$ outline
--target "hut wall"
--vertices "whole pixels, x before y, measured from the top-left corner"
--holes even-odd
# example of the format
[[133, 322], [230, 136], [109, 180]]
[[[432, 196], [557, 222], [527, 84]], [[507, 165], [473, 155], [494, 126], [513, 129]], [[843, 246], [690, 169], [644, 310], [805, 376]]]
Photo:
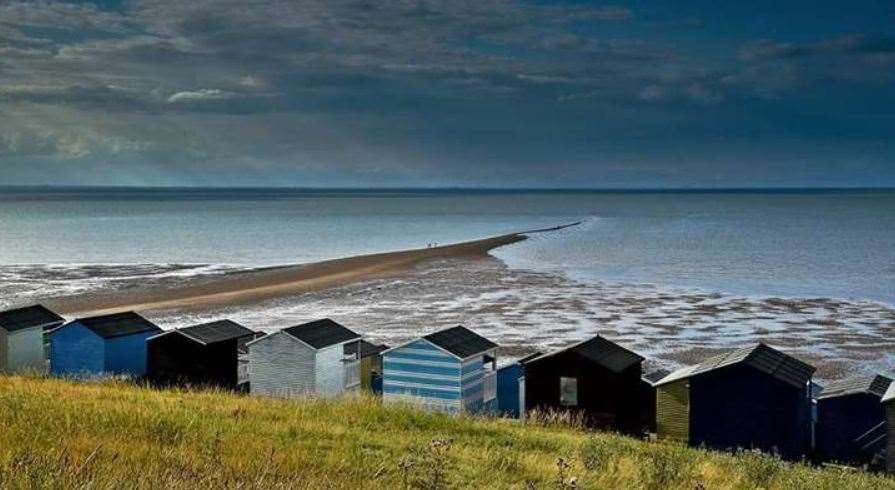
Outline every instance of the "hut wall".
[[0, 372], [4, 372], [8, 369], [7, 360], [7, 333], [5, 329], [0, 328]]
[[206, 362], [202, 345], [177, 333], [169, 333], [157, 338], [147, 341], [147, 377], [154, 383], [163, 385], [176, 384], [196, 384], [197, 377], [205, 368]]
[[807, 384], [801, 388], [790, 385], [748, 366], [733, 366], [690, 379], [690, 444], [720, 449], [745, 448], [779, 453], [784, 459], [797, 460], [809, 454], [810, 448], [811, 410]]
[[344, 348], [343, 344], [336, 344], [317, 351], [315, 372], [316, 380], [316, 393], [320, 395], [336, 395], [345, 391], [346, 383], [359, 379], [359, 364], [355, 362], [343, 362]]
[[497, 375], [498, 409], [499, 413], [506, 416], [516, 418], [520, 418], [520, 397], [519, 380], [523, 373], [523, 367], [518, 363], [514, 363], [503, 367], [498, 370]]
[[484, 360], [483, 356], [479, 356], [466, 360], [461, 365], [461, 387], [462, 405], [465, 411], [472, 413], [480, 412], [485, 410], [483, 378], [484, 374]]
[[[525, 369], [525, 380], [526, 410], [566, 410], [580, 413], [587, 425], [592, 427], [609, 429], [632, 433], [640, 433], [640, 399], [641, 367], [639, 363], [620, 373], [616, 373], [579, 355], [573, 349], [527, 365]], [[577, 387], [577, 406], [573, 407], [564, 406], [560, 403], [561, 377], [575, 378]]]
[[859, 393], [851, 395], [818, 400], [817, 404], [818, 416], [818, 421], [816, 429], [817, 441], [816, 448], [819, 456], [824, 460], [852, 464], [868, 463], [871, 455], [863, 454], [854, 440], [885, 420], [885, 408], [881, 405], [879, 397], [866, 393]]
[[656, 389], [652, 384], [645, 380], [641, 379], [639, 384], [640, 390], [640, 426], [646, 431], [652, 433], [656, 432]]
[[387, 352], [383, 355], [383, 401], [387, 403], [404, 402], [422, 405], [428, 408], [455, 413], [461, 411], [460, 374], [460, 361], [422, 338], [406, 345]]
[[43, 328], [39, 326], [37, 327], [19, 330], [15, 332], [7, 333], [7, 370], [11, 372], [19, 372], [31, 370], [40, 371], [44, 371], [46, 367], [44, 356], [43, 335]]
[[71, 376], [84, 375], [99, 375], [105, 370], [105, 341], [90, 330], [75, 322], [54, 331], [51, 335], [51, 361], [50, 365], [51, 373], [55, 375], [67, 375]]
[[679, 381], [661, 385], [656, 388], [656, 430], [659, 437], [688, 442], [690, 441], [690, 417], [689, 408], [690, 402], [689, 395], [690, 391], [687, 378]]
[[313, 393], [315, 388], [315, 351], [306, 345], [283, 332], [276, 332], [260, 339], [249, 346], [249, 367], [250, 389], [252, 394], [271, 396], [292, 397]]
[[895, 401], [890, 401], [885, 405], [886, 411], [886, 421], [887, 441], [886, 445], [887, 459], [886, 463], [887, 471], [891, 473], [895, 473]]
[[146, 371], [146, 339], [159, 333], [158, 331], [150, 331], [107, 339], [105, 348], [106, 354], [105, 370], [110, 373], [131, 375], [139, 377], [144, 375]]

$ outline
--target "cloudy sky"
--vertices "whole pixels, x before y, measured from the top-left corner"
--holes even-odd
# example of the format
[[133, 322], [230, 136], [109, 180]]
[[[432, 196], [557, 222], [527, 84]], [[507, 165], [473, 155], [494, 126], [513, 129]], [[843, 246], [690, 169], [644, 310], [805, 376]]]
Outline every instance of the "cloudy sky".
[[609, 3], [496, 0], [306, 0], [257, 2], [249, 0], [135, 0], [120, 2], [23, 2], [0, 0], [0, 184], [133, 185], [602, 187], [861, 186], [895, 186], [895, 1], [640, 1]]

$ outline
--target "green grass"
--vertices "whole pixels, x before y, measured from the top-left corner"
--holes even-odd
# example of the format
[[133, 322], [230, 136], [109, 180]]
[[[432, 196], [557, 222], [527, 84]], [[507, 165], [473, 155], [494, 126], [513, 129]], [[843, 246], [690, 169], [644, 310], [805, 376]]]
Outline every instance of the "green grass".
[[281, 401], [208, 391], [158, 391], [121, 382], [79, 383], [35, 377], [0, 377], [0, 488], [348, 488], [561, 488], [572, 480], [580, 488], [651, 488], [710, 489], [795, 488], [860, 489], [895, 488], [895, 480], [872, 474], [787, 464], [770, 457], [749, 453], [734, 455], [692, 449], [669, 443], [643, 442], [610, 434], [591, 434], [559, 425], [523, 424], [509, 420], [454, 417], [428, 413], [405, 407], [381, 407], [375, 399], [357, 397], [338, 401]]

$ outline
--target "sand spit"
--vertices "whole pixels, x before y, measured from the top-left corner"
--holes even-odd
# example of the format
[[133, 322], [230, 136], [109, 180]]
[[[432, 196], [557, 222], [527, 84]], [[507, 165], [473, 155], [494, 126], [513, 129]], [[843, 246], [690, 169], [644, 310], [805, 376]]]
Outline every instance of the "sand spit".
[[117, 291], [104, 291], [51, 298], [43, 302], [61, 314], [81, 316], [105, 314], [131, 310], [141, 311], [178, 309], [185, 310], [201, 310], [217, 306], [245, 304], [351, 284], [355, 282], [386, 278], [401, 274], [423, 262], [442, 259], [485, 257], [492, 249], [525, 240], [528, 234], [547, 232], [578, 225], [578, 222], [550, 228], [524, 231], [484, 239], [434, 247], [356, 256], [307, 264], [274, 267], [199, 278], [175, 285], [155, 286]]

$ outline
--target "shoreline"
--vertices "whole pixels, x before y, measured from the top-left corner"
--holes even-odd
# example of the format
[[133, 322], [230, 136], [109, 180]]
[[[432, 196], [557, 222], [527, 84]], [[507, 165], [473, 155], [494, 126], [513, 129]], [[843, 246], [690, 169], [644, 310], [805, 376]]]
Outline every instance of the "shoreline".
[[108, 314], [131, 310], [144, 311], [176, 309], [191, 310], [256, 302], [331, 288], [366, 280], [385, 278], [405, 272], [420, 263], [432, 260], [451, 258], [477, 258], [487, 256], [491, 250], [527, 239], [528, 234], [550, 232], [578, 225], [580, 221], [553, 227], [506, 234], [488, 238], [432, 247], [361, 255], [304, 264], [265, 267], [253, 270], [236, 272], [216, 277], [197, 277], [186, 284], [168, 287], [148, 287], [132, 291], [87, 293], [45, 299], [44, 304], [61, 314], [85, 316]]

